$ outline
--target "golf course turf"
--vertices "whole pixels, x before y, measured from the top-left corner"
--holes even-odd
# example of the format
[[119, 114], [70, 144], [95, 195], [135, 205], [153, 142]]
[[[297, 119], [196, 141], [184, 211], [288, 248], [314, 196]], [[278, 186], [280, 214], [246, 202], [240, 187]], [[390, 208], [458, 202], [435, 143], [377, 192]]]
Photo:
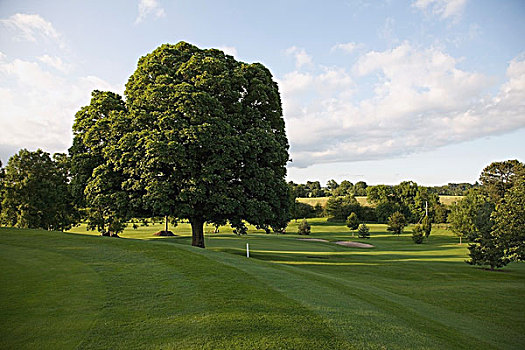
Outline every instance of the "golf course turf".
[[[412, 243], [409, 227], [399, 238], [387, 233], [385, 225], [371, 225], [371, 239], [359, 240], [342, 224], [329, 223], [324, 219], [311, 219], [312, 238], [324, 239], [328, 242], [298, 240], [297, 223], [291, 222], [286, 235], [265, 234], [253, 229], [245, 236], [236, 236], [224, 227], [219, 234], [206, 234], [206, 249], [192, 248], [189, 226], [183, 223], [172, 229], [176, 237], [158, 237], [152, 235], [161, 229], [161, 225], [128, 229], [119, 238], [99, 237], [79, 226], [68, 233], [8, 228], [0, 228], [0, 310], [1, 318], [0, 349], [56, 349], [60, 348], [135, 349], [405, 349], [522, 349], [525, 344], [525, 266], [514, 262], [500, 271], [494, 272], [464, 264], [468, 250], [448, 230], [436, 228], [422, 246]], [[374, 248], [356, 248], [337, 245], [335, 241], [354, 241], [371, 244]], [[250, 244], [250, 258], [246, 258], [246, 243]]]

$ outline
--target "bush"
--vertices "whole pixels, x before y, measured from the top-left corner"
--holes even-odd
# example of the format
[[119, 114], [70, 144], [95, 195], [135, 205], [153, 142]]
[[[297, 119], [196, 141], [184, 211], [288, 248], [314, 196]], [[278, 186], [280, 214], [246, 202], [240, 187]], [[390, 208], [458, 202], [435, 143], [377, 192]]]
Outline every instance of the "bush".
[[358, 237], [361, 238], [366, 238], [366, 239], [370, 238], [369, 228], [364, 223], [360, 225], [358, 231]]
[[309, 235], [311, 232], [311, 227], [308, 223], [306, 219], [305, 219], [299, 224], [298, 229], [298, 234], [301, 235]]
[[423, 241], [425, 232], [423, 228], [418, 224], [419, 225], [415, 225], [412, 231], [412, 238], [415, 244], [421, 244]]

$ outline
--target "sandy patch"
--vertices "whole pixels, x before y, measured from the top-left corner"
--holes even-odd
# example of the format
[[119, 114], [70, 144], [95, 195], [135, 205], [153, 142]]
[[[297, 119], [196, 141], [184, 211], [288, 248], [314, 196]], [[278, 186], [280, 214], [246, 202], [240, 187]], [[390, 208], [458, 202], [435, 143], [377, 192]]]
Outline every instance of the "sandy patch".
[[324, 239], [308, 238], [298, 238], [298, 240], [305, 241], [323, 242], [328, 242], [328, 241]]
[[361, 243], [357, 242], [349, 241], [337, 241], [336, 244], [348, 247], [365, 248], [373, 248], [374, 246], [370, 244]]

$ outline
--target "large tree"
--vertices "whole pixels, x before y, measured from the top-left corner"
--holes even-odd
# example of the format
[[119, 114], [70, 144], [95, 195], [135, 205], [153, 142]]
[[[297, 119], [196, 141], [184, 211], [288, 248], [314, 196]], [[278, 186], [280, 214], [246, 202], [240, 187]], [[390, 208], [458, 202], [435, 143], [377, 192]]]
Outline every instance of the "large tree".
[[23, 228], [39, 228], [57, 230], [69, 229], [76, 220], [76, 214], [68, 188], [68, 179], [67, 166], [65, 162], [65, 155], [55, 155], [54, 161], [48, 153], [38, 150], [33, 152], [23, 149], [10, 158], [6, 167], [3, 182], [2, 210], [0, 218], [2, 223]]
[[125, 103], [119, 95], [114, 93], [95, 90], [89, 105], [83, 107], [76, 113], [73, 128], [74, 135], [73, 144], [69, 151], [71, 170], [71, 187], [75, 202], [78, 206], [84, 208], [84, 216], [87, 221], [88, 229], [97, 229], [104, 235], [113, 235], [123, 230], [123, 221], [129, 215], [130, 197], [121, 189], [124, 178], [121, 171], [116, 170], [114, 164], [108, 161], [109, 152], [120, 138], [122, 130], [120, 121], [125, 120], [123, 114], [126, 110]]
[[289, 202], [288, 187], [284, 179], [289, 155], [279, 92], [270, 72], [263, 65], [242, 63], [216, 49], [203, 50], [184, 42], [173, 45], [163, 45], [140, 59], [137, 68], [126, 85], [126, 122], [119, 124], [119, 141], [106, 150], [107, 162], [123, 173], [126, 178], [121, 187], [130, 194], [140, 193], [143, 206], [154, 215], [168, 215], [189, 220], [192, 228], [192, 245], [204, 247], [203, 226], [205, 222], [224, 225], [228, 220], [238, 233], [246, 232], [244, 221], [265, 229], [284, 230], [287, 224]]
[[494, 235], [500, 246], [504, 247], [506, 256], [512, 260], [521, 261], [525, 261], [525, 179], [521, 177], [515, 184], [505, 195], [503, 199], [497, 206], [493, 216], [495, 224], [494, 227]]
[[506, 160], [508, 161], [494, 162], [484, 168], [480, 176], [479, 180], [483, 187], [491, 197], [496, 204], [514, 184], [517, 179], [525, 177], [525, 165], [517, 160]]

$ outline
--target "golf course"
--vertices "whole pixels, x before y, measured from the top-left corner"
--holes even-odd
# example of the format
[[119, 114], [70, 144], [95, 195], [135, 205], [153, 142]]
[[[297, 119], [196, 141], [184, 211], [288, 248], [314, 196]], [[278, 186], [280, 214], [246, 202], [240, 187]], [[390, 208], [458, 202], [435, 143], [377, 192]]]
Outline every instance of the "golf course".
[[[247, 235], [235, 236], [227, 226], [214, 233], [211, 225], [204, 226], [206, 250], [191, 246], [191, 228], [186, 222], [171, 228], [175, 237], [159, 237], [152, 235], [163, 228], [163, 224], [127, 228], [118, 238], [102, 237], [80, 225], [65, 233], [51, 231], [9, 228], [0, 228], [0, 279], [1, 349], [360, 349], [522, 349], [525, 343], [525, 300], [525, 264], [512, 262], [505, 269], [493, 271], [464, 264], [468, 251], [445, 226], [435, 227], [423, 244], [412, 244], [409, 226], [399, 237], [387, 232], [386, 225], [370, 224], [370, 239], [359, 239], [342, 223], [327, 222], [325, 218], [309, 219], [312, 231], [309, 237], [296, 235], [298, 222], [291, 222], [285, 234], [267, 234], [250, 226]], [[358, 248], [335, 244], [341, 241], [368, 243], [372, 248]], [[246, 257], [248, 243], [250, 258]]]

